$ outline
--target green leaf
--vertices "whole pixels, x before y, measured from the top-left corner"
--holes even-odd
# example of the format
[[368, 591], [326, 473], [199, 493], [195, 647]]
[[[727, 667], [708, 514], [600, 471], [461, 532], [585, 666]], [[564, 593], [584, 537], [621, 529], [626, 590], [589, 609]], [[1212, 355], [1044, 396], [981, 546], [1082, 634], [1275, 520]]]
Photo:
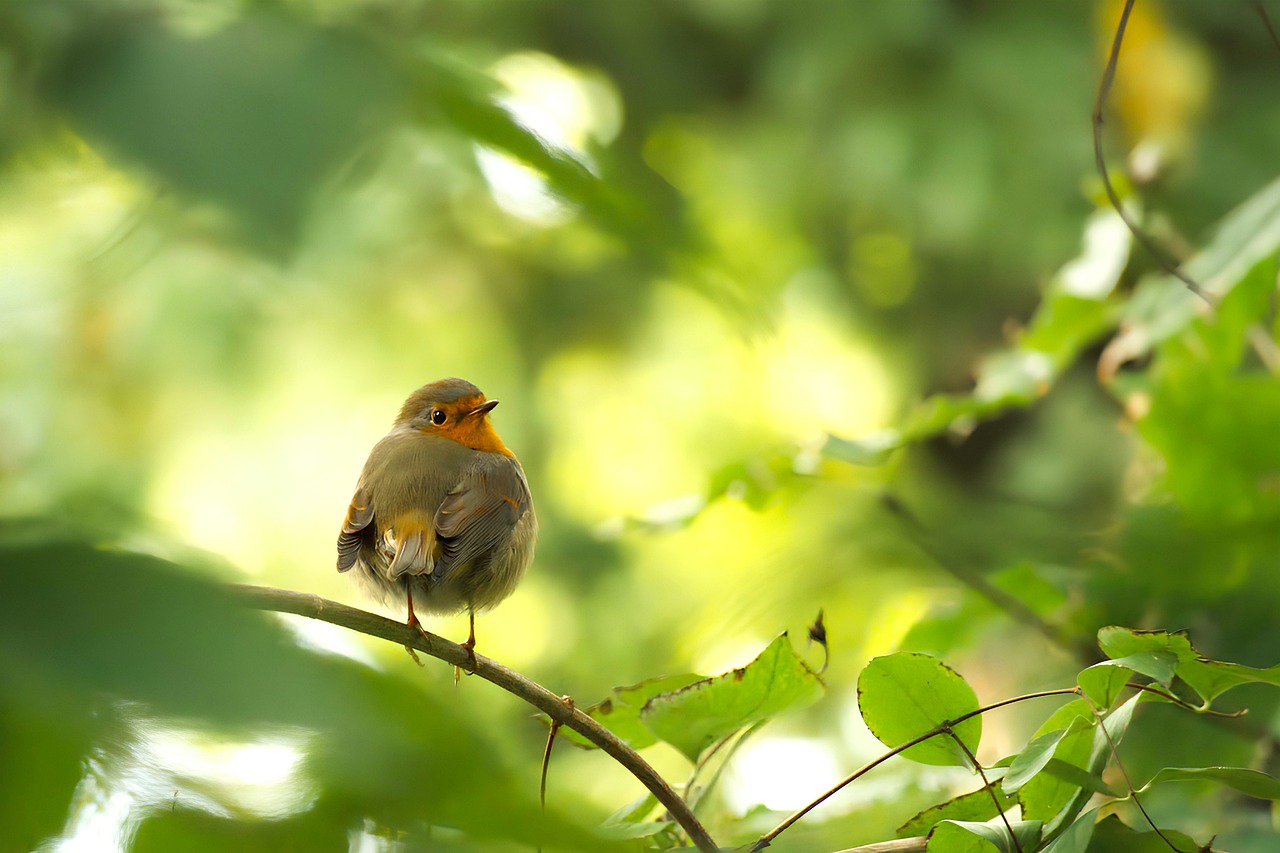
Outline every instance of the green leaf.
[[[1072, 811], [1082, 807], [1090, 794], [1082, 794], [1083, 789], [1081, 785], [1063, 779], [1060, 774], [1042, 772], [1035, 775], [1018, 790], [1018, 799], [1022, 807], [1024, 817], [1049, 823], [1055, 819], [1063, 820], [1070, 819]], [[1095, 756], [1094, 739], [1094, 727], [1077, 723], [1072, 725], [1055, 749], [1053, 759], [1088, 772], [1097, 772], [1100, 768], [1091, 763]]]
[[1053, 776], [1083, 791], [1103, 794], [1110, 797], [1123, 797], [1124, 793], [1117, 790], [1106, 782], [1101, 776], [1056, 758], [1051, 758], [1045, 766], [1043, 772]]
[[1253, 798], [1268, 800], [1280, 800], [1280, 779], [1263, 772], [1245, 768], [1224, 767], [1171, 768], [1167, 767], [1158, 771], [1139, 791], [1146, 791], [1158, 784], [1169, 782], [1192, 781], [1211, 781], [1226, 785]]
[[[1134, 671], [1119, 661], [1105, 661], [1082, 670], [1078, 675], [1077, 682], [1085, 696], [1100, 708], [1108, 708], [1128, 682]], [[1172, 667], [1170, 667], [1170, 678], [1172, 674]]]
[[936, 825], [929, 835], [926, 849], [931, 853], [990, 853], [995, 850], [1001, 853], [1015, 853], [1015, 851], [1032, 849], [1039, 843], [1042, 824], [1038, 821], [1012, 821], [1013, 837], [1001, 818], [985, 822], [957, 821], [944, 821]]
[[1198, 851], [1204, 849], [1185, 834], [1176, 830], [1162, 829], [1160, 833], [1149, 831], [1138, 832], [1126, 825], [1116, 815], [1111, 815], [1096, 823], [1092, 841], [1088, 849], [1090, 853], [1171, 853], [1170, 844], [1174, 844], [1179, 851]]
[[[950, 722], [979, 709], [976, 694], [962, 677], [936, 658], [918, 653], [901, 652], [873, 659], [861, 673], [858, 680], [859, 707], [867, 726], [877, 738], [890, 747], [896, 747], [922, 735], [944, 723]], [[959, 745], [949, 735], [941, 734], [903, 751], [903, 755], [924, 764], [971, 766], [971, 762]], [[953, 732], [972, 753], [977, 750], [981, 734], [981, 720], [977, 715], [954, 725]]]
[[1036, 736], [1052, 731], [1068, 727], [1077, 719], [1084, 720], [1091, 726], [1096, 723], [1096, 716], [1093, 709], [1087, 701], [1082, 698], [1077, 698], [1066, 703], [1053, 712], [1036, 731]]
[[1171, 655], [1176, 662], [1194, 659], [1197, 655], [1185, 632], [1171, 632], [1155, 630], [1138, 630], [1107, 625], [1098, 631], [1098, 643], [1103, 652], [1113, 660], [1133, 658], [1141, 654], [1156, 655], [1166, 658]]
[[[314, 814], [278, 815], [279, 850], [305, 840], [304, 849], [346, 847], [349, 828], [366, 818], [384, 826], [405, 828], [444, 821], [477, 839], [518, 839], [532, 845], [540, 834], [537, 800], [510, 774], [481, 721], [470, 719], [415, 671], [412, 678], [395, 678], [349, 659], [302, 648], [277, 617], [248, 608], [227, 586], [155, 557], [99, 548], [65, 537], [49, 541], [4, 541], [10, 531], [0, 531], [0, 698], [0, 743], [6, 744], [0, 783], [0, 817], [7, 837], [22, 839], [47, 828], [54, 803], [70, 809], [68, 756], [80, 749], [80, 775], [90, 762], [108, 782], [135, 774], [167, 800], [139, 802], [164, 816], [154, 827], [141, 826], [138, 838], [155, 840], [152, 849], [192, 849], [176, 841], [205, 834], [224, 839], [244, 830], [244, 816], [219, 804], [217, 784], [185, 776], [181, 788], [207, 797], [233, 817], [204, 816], [171, 809], [165, 784], [176, 770], [138, 763], [150, 737], [171, 730], [220, 741], [249, 742], [286, 733], [296, 736], [302, 758], [299, 781], [324, 803]], [[596, 836], [549, 813], [544, 844], [553, 835], [585, 845]], [[40, 740], [11, 749], [18, 737]], [[449, 767], [449, 773], [423, 773], [430, 767]], [[487, 804], [469, 795], [486, 790]]]
[[1171, 658], [1174, 662], [1174, 672], [1200, 695], [1206, 706], [1225, 691], [1237, 686], [1250, 683], [1263, 683], [1280, 687], [1280, 665], [1261, 669], [1233, 663], [1210, 660], [1201, 656], [1184, 632], [1140, 631], [1112, 626], [1099, 630], [1099, 644], [1109, 657], [1139, 660], [1141, 655], [1147, 654], [1163, 663]]
[[1007, 795], [996, 786], [982, 788], [956, 797], [920, 812], [898, 828], [897, 836], [903, 838], [926, 835], [934, 825], [944, 820], [963, 821], [985, 821], [1009, 809], [1016, 803], [1015, 799]]
[[743, 726], [768, 719], [789, 708], [806, 706], [820, 699], [825, 689], [823, 681], [796, 655], [785, 631], [748, 665], [722, 675], [697, 681], [680, 689], [655, 695], [641, 710], [640, 719], [656, 737], [673, 745], [693, 762], [705, 749]]
[[94, 144], [161, 179], [167, 187], [199, 202], [213, 201], [232, 210], [249, 222], [241, 235], [254, 241], [267, 237], [286, 243], [294, 238], [318, 186], [355, 155], [370, 133], [389, 126], [402, 105], [403, 83], [393, 65], [368, 42], [337, 29], [310, 25], [291, 17], [247, 11], [236, 22], [196, 39], [150, 23], [116, 23], [93, 29], [90, 39], [69, 52], [54, 89], [75, 128]]
[[[1247, 278], [1251, 269], [1269, 260], [1280, 247], [1280, 179], [1269, 184], [1226, 216], [1211, 242], [1183, 266], [1183, 270], [1209, 292], [1224, 297], [1219, 304], [1229, 301], [1231, 291]], [[1114, 364], [1143, 357], [1156, 345], [1180, 333], [1205, 316], [1205, 304], [1180, 281], [1166, 274], [1156, 274], [1142, 280], [1125, 306], [1121, 324], [1122, 332], [1108, 346], [1102, 360]]]
[[1180, 662], [1177, 671], [1178, 676], [1196, 691], [1207, 705], [1227, 690], [1240, 685], [1252, 683], [1262, 683], [1280, 687], [1280, 666], [1258, 669], [1239, 664], [1201, 659]]
[[1043, 853], [1086, 853], [1097, 824], [1097, 808], [1079, 816], [1056, 838], [1044, 849]]
[[600, 831], [602, 837], [609, 840], [620, 841], [651, 837], [675, 826], [674, 822], [668, 821], [624, 822], [615, 823], [602, 825]]
[[822, 453], [828, 457], [856, 465], [878, 465], [888, 461], [893, 451], [906, 443], [900, 430], [886, 429], [859, 439], [848, 439], [833, 435], [828, 435], [822, 448]]
[[607, 818], [602, 825], [607, 826], [620, 823], [635, 823], [642, 822], [658, 803], [656, 796], [650, 792], [620, 807]]
[[[832, 458], [858, 465], [878, 465], [888, 460], [897, 448], [935, 437], [949, 431], [968, 432], [976, 422], [992, 418], [1011, 408], [1030, 405], [1045, 395], [1064, 370], [1078, 359], [1079, 353], [1113, 326], [1119, 313], [1117, 306], [1105, 298], [1114, 287], [1131, 242], [1126, 228], [1118, 239], [1086, 241], [1086, 254], [1065, 267], [1046, 294], [1017, 346], [988, 355], [978, 367], [976, 385], [971, 394], [937, 394], [926, 399], [895, 429], [888, 429], [854, 440], [829, 435], [822, 452]], [[1092, 288], [1080, 286], [1075, 272], [1084, 260], [1090, 261], [1104, 280], [1092, 282]], [[1099, 210], [1090, 221], [1087, 233], [1114, 227], [1110, 210]]]
[[[639, 750], [655, 743], [657, 739], [649, 728], [640, 719], [641, 710], [653, 697], [674, 691], [704, 679], [701, 675], [688, 673], [672, 676], [665, 676], [647, 680], [634, 685], [614, 688], [606, 699], [586, 709], [586, 713], [599, 722], [634, 749]], [[598, 748], [584, 737], [570, 729], [562, 727], [559, 732], [577, 746], [590, 749]]]
[[1073, 721], [1069, 728], [1045, 733], [1034, 738], [1022, 752], [1015, 757], [1000, 785], [1005, 792], [1011, 794], [1015, 793], [1043, 769], [1054, 756], [1055, 751], [1066, 736], [1089, 727], [1084, 722], [1078, 719]]
[[1117, 746], [1123, 740], [1137, 705], [1142, 700], [1142, 694], [1135, 694], [1100, 720], [1095, 732], [1095, 743], [1100, 750], [1105, 744], [1108, 748], [1113, 745]]

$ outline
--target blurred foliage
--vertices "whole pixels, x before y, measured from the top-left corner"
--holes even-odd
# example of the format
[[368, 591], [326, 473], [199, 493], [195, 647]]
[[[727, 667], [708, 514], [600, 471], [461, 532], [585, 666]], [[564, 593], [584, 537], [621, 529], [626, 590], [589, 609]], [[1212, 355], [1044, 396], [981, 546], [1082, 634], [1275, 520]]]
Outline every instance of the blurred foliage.
[[[628, 837], [671, 841], [670, 826], [642, 826], [641, 787], [598, 752], [556, 751], [545, 821], [533, 809], [544, 732], [516, 700], [342, 632], [240, 612], [210, 578], [248, 580], [362, 602], [332, 568], [334, 537], [361, 463], [411, 389], [442, 376], [463, 375], [502, 402], [494, 422], [527, 469], [544, 531], [522, 589], [479, 624], [480, 650], [586, 705], [611, 695], [636, 733], [643, 703], [684, 683], [609, 692], [666, 673], [732, 671], [824, 608], [832, 652], [825, 697], [735, 741], [698, 811], [721, 844], [748, 842], [883, 750], [856, 714], [856, 675], [871, 658], [900, 649], [945, 656], [984, 702], [1066, 683], [1101, 657], [1093, 637], [1105, 625], [1191, 630], [1205, 656], [1259, 669], [1280, 663], [1273, 623], [1280, 596], [1276, 277], [1280, 198], [1274, 164], [1276, 47], [1248, 1], [1138, 0], [1107, 116], [1105, 145], [1130, 209], [1216, 298], [1210, 311], [1139, 251], [1104, 202], [1094, 176], [1088, 114], [1121, 2], [662, 2], [354, 0], [7, 0], [0, 9], [0, 506], [8, 525], [0, 567], [0, 848], [179, 849], [581, 849]], [[1225, 766], [1271, 772], [1276, 699], [1257, 683], [1222, 697], [1252, 710], [1234, 725], [1144, 702], [1120, 751], [1137, 785], [1171, 767]], [[975, 787], [968, 771], [892, 763], [776, 838], [774, 850], [836, 849], [890, 837], [911, 815]], [[1222, 785], [1155, 785], [1142, 802], [1161, 824], [1239, 852], [1273, 849], [1271, 819]], [[1020, 706], [984, 717], [979, 758], [992, 764], [1057, 729], [1056, 758], [1087, 763], [1095, 732]], [[1100, 851], [1154, 843], [1125, 810], [1072, 837]], [[644, 754], [674, 782], [697, 772], [669, 743], [651, 743]], [[1027, 783], [1043, 810], [1079, 792], [1050, 774]], [[1090, 693], [1116, 699], [1111, 675], [1093, 673]], [[429, 628], [458, 638], [462, 620], [438, 619]]]

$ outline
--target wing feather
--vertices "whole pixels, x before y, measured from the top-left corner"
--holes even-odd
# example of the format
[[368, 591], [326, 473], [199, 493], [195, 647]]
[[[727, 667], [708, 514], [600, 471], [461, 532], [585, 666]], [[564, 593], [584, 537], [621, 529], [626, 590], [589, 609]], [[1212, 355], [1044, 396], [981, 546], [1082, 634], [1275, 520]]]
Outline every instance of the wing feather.
[[362, 543], [367, 537], [366, 531], [373, 519], [373, 512], [370, 498], [365, 489], [358, 488], [350, 503], [337, 543], [337, 570], [344, 573], [354, 566], [359, 555]]
[[499, 457], [489, 463], [478, 467], [447, 495], [437, 511], [434, 522], [440, 549], [435, 571], [443, 576], [455, 566], [464, 566], [505, 545], [510, 538], [517, 521], [529, 509], [530, 499], [528, 489], [518, 465], [506, 457]]

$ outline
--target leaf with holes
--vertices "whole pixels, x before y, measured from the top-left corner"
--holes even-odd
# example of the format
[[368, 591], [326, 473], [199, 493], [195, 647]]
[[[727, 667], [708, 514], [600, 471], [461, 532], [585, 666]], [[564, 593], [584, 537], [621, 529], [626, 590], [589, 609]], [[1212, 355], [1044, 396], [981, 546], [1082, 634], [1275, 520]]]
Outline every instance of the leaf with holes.
[[718, 676], [699, 680], [680, 689], [655, 695], [640, 711], [640, 720], [657, 738], [673, 745], [692, 761], [696, 761], [703, 750], [742, 727], [768, 719], [789, 708], [809, 705], [821, 698], [825, 689], [823, 682], [794, 652], [787, 634], [783, 633], [746, 666]]
[[[599, 722], [634, 749], [642, 749], [656, 742], [657, 738], [640, 720], [640, 711], [655, 696], [677, 690], [705, 678], [697, 674], [686, 673], [678, 675], [649, 679], [634, 685], [614, 688], [608, 697], [584, 711], [591, 717]], [[581, 735], [568, 728], [561, 728], [560, 733], [577, 746], [591, 749], [598, 748]]]

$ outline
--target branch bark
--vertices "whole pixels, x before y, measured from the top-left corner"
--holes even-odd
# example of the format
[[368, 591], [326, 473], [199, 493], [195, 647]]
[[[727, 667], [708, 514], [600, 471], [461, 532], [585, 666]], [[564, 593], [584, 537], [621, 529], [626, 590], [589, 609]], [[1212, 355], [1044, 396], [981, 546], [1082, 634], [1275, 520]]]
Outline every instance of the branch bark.
[[[704, 853], [715, 853], [718, 848], [689, 806], [647, 762], [611, 732], [561, 697], [519, 673], [481, 655], [475, 655], [475, 675], [522, 699], [559, 723], [581, 734], [624, 767], [650, 791], [684, 830], [693, 844]], [[232, 585], [232, 589], [248, 606], [263, 610], [290, 613], [322, 621], [412, 648], [453, 665], [469, 669], [474, 658], [461, 646], [432, 634], [424, 635], [404, 623], [328, 600], [316, 595], [251, 585]]]

